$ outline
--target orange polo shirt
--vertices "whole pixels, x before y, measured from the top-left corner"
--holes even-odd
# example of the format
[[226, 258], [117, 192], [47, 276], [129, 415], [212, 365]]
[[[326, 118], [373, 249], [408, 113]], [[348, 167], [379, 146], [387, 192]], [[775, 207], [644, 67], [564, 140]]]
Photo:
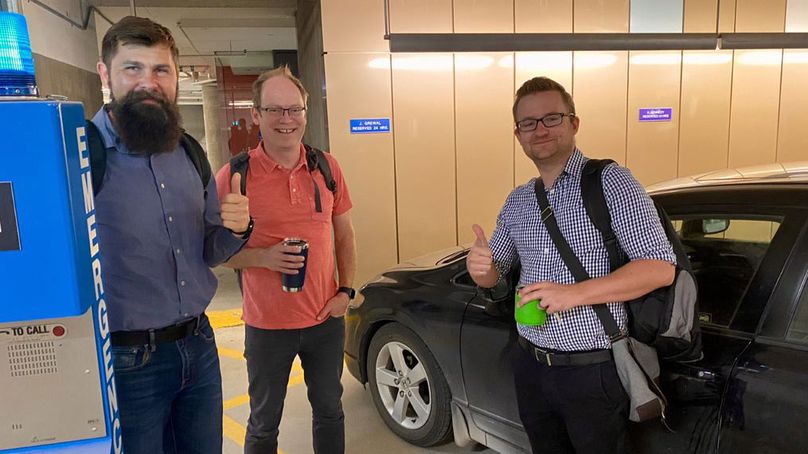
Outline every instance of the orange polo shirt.
[[[308, 240], [309, 248], [303, 291], [295, 293], [284, 292], [281, 287], [281, 273], [264, 268], [246, 268], [243, 273], [243, 320], [250, 326], [265, 329], [293, 329], [310, 327], [322, 323], [315, 318], [327, 301], [337, 293], [332, 217], [345, 213], [353, 206], [343, 174], [336, 160], [325, 152], [337, 188], [335, 194], [329, 190], [320, 171], [309, 172], [305, 157], [305, 149], [301, 144], [299, 164], [293, 169], [284, 169], [264, 152], [262, 142], [257, 147], [249, 151], [250, 159], [247, 180], [247, 195], [249, 199], [250, 213], [254, 220], [254, 229], [245, 248], [268, 248], [290, 237]], [[216, 175], [217, 189], [220, 198], [230, 192], [230, 166], [228, 162]], [[315, 209], [313, 178], [318, 183], [323, 212], [317, 213]]]

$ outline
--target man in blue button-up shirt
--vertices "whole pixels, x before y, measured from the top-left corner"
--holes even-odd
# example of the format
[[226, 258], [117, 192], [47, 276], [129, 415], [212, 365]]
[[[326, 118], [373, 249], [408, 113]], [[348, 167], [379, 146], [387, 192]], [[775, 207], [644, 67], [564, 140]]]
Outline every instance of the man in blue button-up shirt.
[[[111, 27], [104, 37], [98, 70], [103, 83], [110, 89], [112, 102], [101, 109], [92, 120], [101, 133], [107, 156], [103, 182], [95, 198], [115, 370], [124, 449], [128, 453], [221, 453], [222, 438], [222, 404], [221, 377], [213, 333], [204, 312], [216, 290], [217, 282], [209, 268], [223, 262], [240, 250], [249, 234], [250, 222], [247, 199], [236, 189], [219, 203], [214, 179], [205, 182], [180, 140], [183, 133], [176, 104], [178, 77], [177, 48], [169, 30], [145, 18], [126, 17]], [[234, 189], [240, 187], [236, 176]]]
[[519, 413], [534, 453], [624, 453], [628, 418], [628, 398], [619, 379], [610, 350], [611, 344], [591, 306], [605, 303], [621, 329], [625, 329], [627, 318], [623, 303], [673, 282], [675, 257], [652, 202], [640, 184], [626, 168], [612, 165], [605, 168], [602, 175], [603, 187], [617, 240], [630, 261], [613, 272], [609, 273], [609, 257], [601, 236], [585, 213], [580, 186], [582, 169], [587, 159], [575, 146], [575, 137], [580, 124], [572, 98], [559, 83], [539, 76], [526, 82], [518, 91], [513, 109], [516, 137], [539, 171], [545, 191], [561, 232], [592, 279], [577, 283], [563, 261], [540, 217], [533, 180], [513, 190], [506, 200], [489, 243], [479, 225], [473, 226], [477, 238], [466, 259], [472, 279], [481, 287], [492, 287], [506, 274], [517, 259], [521, 260], [521, 303], [537, 299], [550, 316], [541, 326], [517, 323], [520, 339], [513, 363]]

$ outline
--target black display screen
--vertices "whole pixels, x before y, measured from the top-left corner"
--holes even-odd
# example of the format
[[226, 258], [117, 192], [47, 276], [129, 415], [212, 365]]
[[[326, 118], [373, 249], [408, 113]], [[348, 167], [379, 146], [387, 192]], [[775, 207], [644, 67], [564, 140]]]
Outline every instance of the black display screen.
[[14, 201], [12, 186], [10, 182], [0, 182], [0, 251], [15, 251], [20, 250], [19, 236], [16, 209]]

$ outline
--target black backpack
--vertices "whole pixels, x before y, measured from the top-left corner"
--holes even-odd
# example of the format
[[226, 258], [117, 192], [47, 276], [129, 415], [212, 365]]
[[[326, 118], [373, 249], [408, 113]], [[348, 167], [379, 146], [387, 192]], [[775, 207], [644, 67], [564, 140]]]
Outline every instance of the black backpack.
[[[669, 286], [658, 289], [627, 303], [629, 319], [629, 334], [638, 340], [655, 347], [661, 359], [682, 362], [699, 360], [702, 356], [702, 342], [698, 314], [697, 287], [691, 264], [684, 247], [669, 218], [663, 208], [655, 202], [654, 203], [666, 235], [671, 244], [677, 260], [674, 282]], [[602, 160], [590, 159], [585, 164], [581, 179], [581, 192], [587, 214], [591, 221], [600, 232], [609, 255], [610, 267], [612, 271], [627, 263], [628, 259], [621, 249], [611, 225], [611, 218], [603, 192], [602, 179], [603, 168], [615, 162], [609, 159]]]
[[[320, 171], [324, 178], [326, 186], [332, 193], [336, 193], [336, 183], [333, 178], [331, 170], [323, 151], [305, 144], [306, 159], [309, 170], [312, 174], [316, 169]], [[241, 175], [241, 188], [242, 194], [247, 195], [247, 172], [249, 168], [249, 151], [242, 151], [237, 155], [232, 157], [230, 161], [230, 171], [231, 177], [237, 173]], [[315, 195], [315, 208], [318, 213], [322, 213], [322, 207], [319, 188], [315, 181], [314, 187]]]
[[[94, 194], [97, 195], [101, 189], [106, 168], [107, 158], [107, 149], [103, 141], [102, 136], [100, 131], [92, 121], [86, 119], [85, 126], [85, 130], [89, 153]], [[212, 172], [210, 165], [204, 150], [197, 140], [184, 131], [179, 141], [198, 173], [204, 189], [204, 195], [207, 199], [207, 186], [211, 178]]]
[[[337, 186], [332, 174], [329, 163], [322, 150], [304, 144], [306, 158], [308, 169], [312, 174], [315, 170], [319, 170], [323, 176], [327, 188], [335, 195]], [[243, 151], [232, 157], [230, 161], [230, 178], [237, 173], [241, 175], [241, 191], [243, 195], [247, 195], [247, 174], [250, 159], [248, 151]], [[315, 209], [318, 213], [322, 213], [322, 207], [319, 186], [314, 179]], [[239, 286], [243, 294], [242, 273], [242, 269], [235, 269]]]

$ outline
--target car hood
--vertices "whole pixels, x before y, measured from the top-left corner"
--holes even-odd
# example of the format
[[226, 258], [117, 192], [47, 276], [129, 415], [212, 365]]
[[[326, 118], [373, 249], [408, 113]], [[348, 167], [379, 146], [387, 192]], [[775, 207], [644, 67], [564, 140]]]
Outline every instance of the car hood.
[[426, 268], [433, 267], [468, 249], [468, 246], [454, 246], [442, 250], [431, 252], [430, 253], [403, 261], [396, 266], [397, 269], [410, 268]]

